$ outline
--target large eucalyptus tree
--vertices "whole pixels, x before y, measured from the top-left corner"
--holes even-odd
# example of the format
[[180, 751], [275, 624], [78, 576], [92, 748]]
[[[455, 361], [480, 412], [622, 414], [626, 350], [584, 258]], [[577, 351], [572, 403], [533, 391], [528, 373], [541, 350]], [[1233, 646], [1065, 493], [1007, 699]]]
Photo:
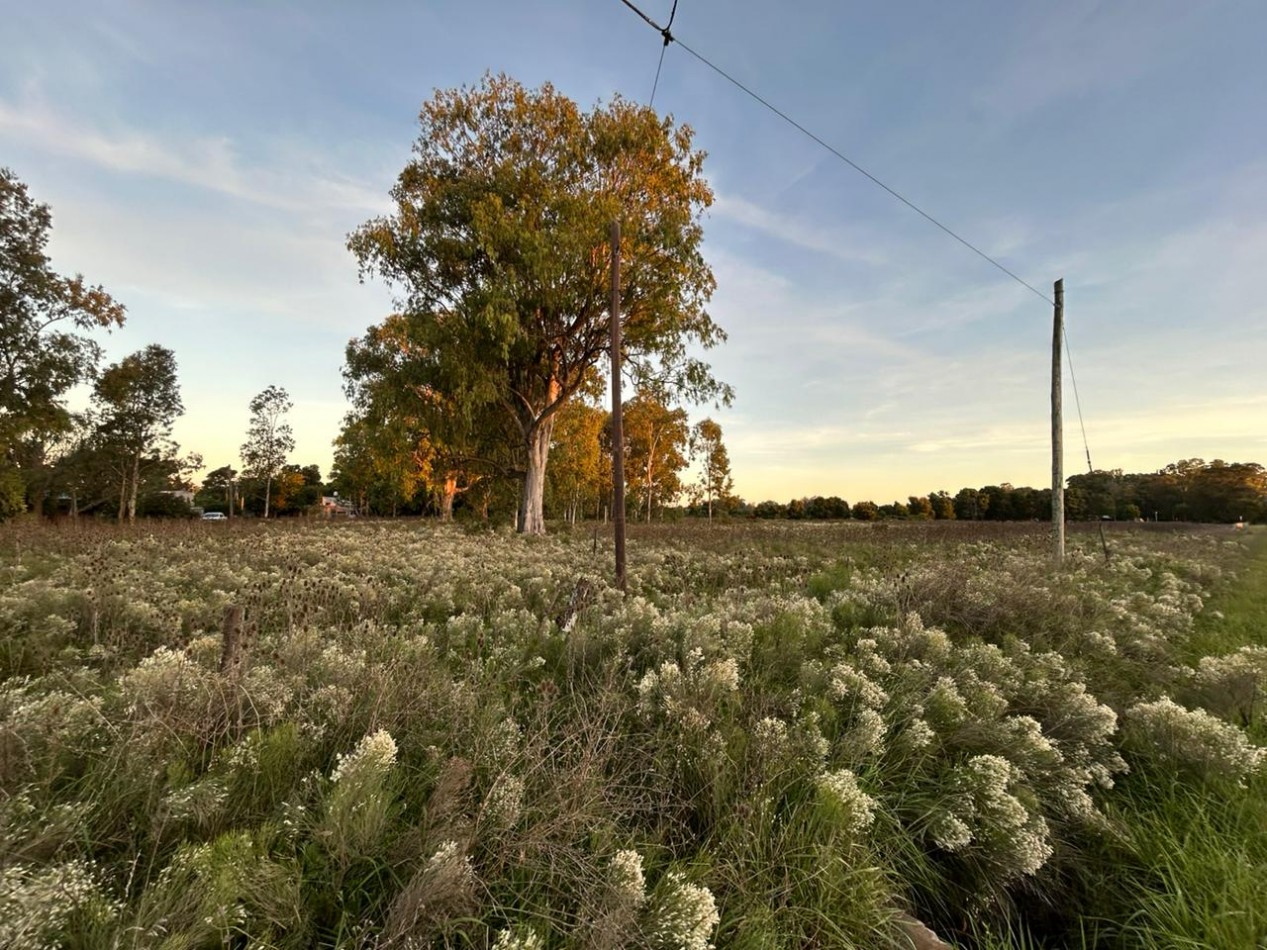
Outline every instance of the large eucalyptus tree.
[[348, 238], [363, 273], [383, 277], [397, 293], [397, 310], [411, 325], [411, 338], [427, 356], [425, 385], [454, 405], [497, 406], [512, 430], [523, 483], [518, 528], [526, 533], [544, 533], [543, 488], [555, 416], [609, 349], [609, 225], [616, 219], [622, 224], [623, 329], [626, 351], [635, 372], [655, 377], [689, 399], [727, 398], [730, 390], [713, 379], [707, 365], [687, 353], [691, 343], [707, 348], [725, 339], [704, 308], [716, 282], [701, 253], [701, 215], [713, 196], [701, 173], [703, 154], [692, 148], [692, 130], [620, 97], [585, 112], [548, 84], [532, 90], [507, 77], [488, 75], [479, 85], [439, 92], [421, 108], [421, 133], [392, 193], [394, 212], [366, 223]]

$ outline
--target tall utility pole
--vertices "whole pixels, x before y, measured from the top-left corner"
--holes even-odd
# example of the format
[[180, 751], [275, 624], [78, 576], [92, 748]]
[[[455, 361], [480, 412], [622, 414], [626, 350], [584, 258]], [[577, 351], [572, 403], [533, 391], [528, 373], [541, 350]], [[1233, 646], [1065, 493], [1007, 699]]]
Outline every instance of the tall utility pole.
[[1052, 511], [1056, 563], [1063, 562], [1065, 551], [1065, 531], [1062, 417], [1062, 365], [1061, 348], [1063, 332], [1063, 279], [1057, 279], [1054, 285], [1054, 321], [1052, 355], [1051, 407], [1052, 417]]
[[626, 590], [625, 509], [624, 452], [621, 389], [620, 255], [621, 232], [619, 221], [613, 221], [610, 228], [611, 260], [611, 298], [610, 309], [611, 383], [612, 395], [611, 428], [613, 464], [613, 520], [615, 539], [616, 585], [622, 592]]

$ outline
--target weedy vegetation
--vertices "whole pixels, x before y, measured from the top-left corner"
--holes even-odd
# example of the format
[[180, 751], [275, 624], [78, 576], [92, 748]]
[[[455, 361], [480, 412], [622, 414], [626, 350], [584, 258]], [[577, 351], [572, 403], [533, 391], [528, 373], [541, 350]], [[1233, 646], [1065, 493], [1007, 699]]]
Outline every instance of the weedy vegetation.
[[0, 945], [12, 948], [386, 947], [539, 948], [911, 948], [913, 917], [958, 947], [1256, 947], [1267, 941], [1267, 735], [1267, 537], [1220, 530], [1120, 530], [1105, 561], [1096, 535], [1074, 535], [1065, 565], [1055, 568], [1039, 527], [751, 524], [647, 527], [631, 537], [628, 595], [609, 585], [610, 550], [584, 529], [540, 538], [422, 523], [249, 524], [126, 529], [6, 524], [0, 548]]

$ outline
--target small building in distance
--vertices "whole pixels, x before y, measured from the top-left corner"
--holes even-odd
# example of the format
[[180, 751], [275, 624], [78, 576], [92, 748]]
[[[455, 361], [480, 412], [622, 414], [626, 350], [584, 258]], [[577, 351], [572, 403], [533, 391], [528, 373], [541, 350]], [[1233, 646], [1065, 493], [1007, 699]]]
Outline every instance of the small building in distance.
[[320, 507], [322, 516], [329, 518], [352, 518], [356, 517], [355, 507], [344, 499], [340, 499], [336, 494], [332, 496], [322, 496]]

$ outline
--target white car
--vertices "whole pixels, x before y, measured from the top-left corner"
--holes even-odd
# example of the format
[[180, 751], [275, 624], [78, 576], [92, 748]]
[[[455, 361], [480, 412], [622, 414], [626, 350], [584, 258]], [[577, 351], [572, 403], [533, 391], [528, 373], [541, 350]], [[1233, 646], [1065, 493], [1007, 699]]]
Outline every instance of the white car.
[[208, 521], [227, 521], [228, 519], [224, 512], [204, 512], [201, 517], [201, 520]]

